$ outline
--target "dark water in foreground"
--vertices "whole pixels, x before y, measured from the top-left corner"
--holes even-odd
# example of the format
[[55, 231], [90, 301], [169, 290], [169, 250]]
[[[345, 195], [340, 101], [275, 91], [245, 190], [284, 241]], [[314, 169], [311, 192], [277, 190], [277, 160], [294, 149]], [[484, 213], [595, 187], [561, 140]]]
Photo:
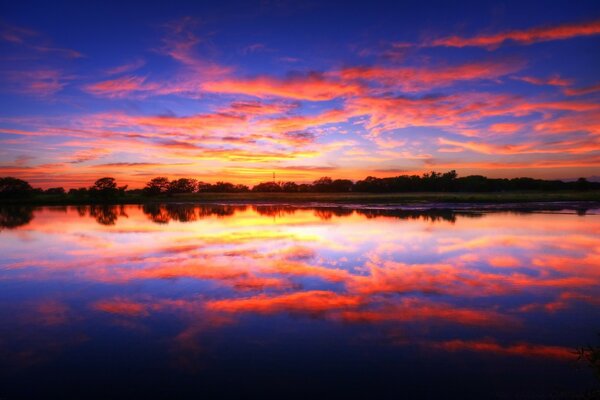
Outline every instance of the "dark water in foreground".
[[592, 369], [576, 361], [575, 348], [600, 340], [600, 211], [578, 212], [478, 212], [365, 210], [263, 206], [219, 206], [169, 205], [151, 206], [11, 208], [0, 211], [0, 399], [120, 397], [209, 398], [221, 397], [332, 398], [479, 398], [518, 399], [569, 398], [599, 386]]

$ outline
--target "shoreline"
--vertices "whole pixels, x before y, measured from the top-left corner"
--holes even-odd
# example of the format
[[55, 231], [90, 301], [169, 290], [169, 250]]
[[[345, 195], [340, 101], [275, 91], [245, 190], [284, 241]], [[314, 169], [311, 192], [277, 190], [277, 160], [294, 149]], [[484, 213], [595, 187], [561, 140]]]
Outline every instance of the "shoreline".
[[431, 205], [448, 206], [455, 206], [460, 204], [475, 205], [523, 205], [535, 203], [573, 203], [600, 204], [600, 191], [572, 192], [499, 192], [477, 193], [447, 192], [374, 193], [287, 193], [283, 192], [269, 193], [198, 193], [151, 197], [134, 194], [127, 194], [123, 197], [105, 200], [55, 195], [40, 195], [31, 198], [17, 199], [0, 199], [0, 205], [26, 205], [39, 206], [52, 205], [141, 204], [166, 203], [235, 203], [254, 204], [258, 203], [269, 204], [309, 205], [313, 203], [329, 203], [335, 205], [352, 205], [356, 206], [367, 205], [388, 205], [420, 207]]
[[594, 209], [600, 210], [600, 191], [590, 192], [522, 192], [500, 193], [198, 193], [170, 196], [150, 197], [131, 195], [107, 201], [100, 201], [92, 199], [74, 199], [63, 196], [42, 196], [30, 199], [22, 199], [0, 200], [0, 207], [86, 206], [151, 205], [204, 205], [286, 207], [311, 208], [366, 209], [387, 211], [402, 210], [410, 212], [443, 210], [464, 211], [551, 211], [567, 210], [581, 212]]

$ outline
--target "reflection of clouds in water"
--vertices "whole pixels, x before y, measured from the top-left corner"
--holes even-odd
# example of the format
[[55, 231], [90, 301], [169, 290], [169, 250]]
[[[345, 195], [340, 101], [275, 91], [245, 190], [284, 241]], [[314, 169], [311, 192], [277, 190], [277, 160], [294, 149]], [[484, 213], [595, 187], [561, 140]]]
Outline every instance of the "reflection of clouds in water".
[[[115, 315], [115, 324], [125, 329], [150, 332], [153, 317], [179, 318], [184, 326], [171, 341], [177, 354], [204, 352], [198, 340], [209, 331], [241, 324], [244, 316], [289, 315], [322, 319], [338, 325], [377, 325], [389, 329], [417, 324], [427, 332], [427, 327], [458, 326], [473, 330], [474, 337], [423, 338], [410, 340], [421, 347], [449, 351], [475, 351], [507, 356], [521, 355], [559, 359], [565, 354], [563, 345], [513, 340], [518, 331], [528, 332], [530, 317], [551, 318], [580, 305], [598, 307], [600, 276], [600, 221], [594, 216], [500, 213], [477, 214], [442, 211], [428, 214], [417, 211], [320, 209], [267, 206], [238, 206], [158, 205], [66, 207], [59, 210], [41, 209], [18, 229], [32, 234], [34, 243], [11, 235], [0, 259], [3, 266], [2, 281], [17, 279], [26, 281], [63, 280], [72, 283], [100, 282], [111, 286], [116, 294], [91, 301], [84, 293], [73, 294], [79, 301], [91, 303], [92, 315], [46, 302], [37, 309], [46, 311], [46, 317], [28, 322], [32, 325], [56, 323], [68, 324], [100, 314]], [[133, 284], [168, 281], [176, 288], [198, 287], [193, 298], [160, 291], [141, 297], [130, 292]], [[507, 328], [514, 333], [511, 341], [498, 340]]]

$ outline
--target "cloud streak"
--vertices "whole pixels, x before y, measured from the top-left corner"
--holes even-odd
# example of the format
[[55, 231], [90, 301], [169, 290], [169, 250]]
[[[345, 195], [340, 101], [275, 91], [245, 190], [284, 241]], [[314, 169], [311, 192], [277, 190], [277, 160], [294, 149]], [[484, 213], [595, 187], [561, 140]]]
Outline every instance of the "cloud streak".
[[521, 45], [528, 45], [536, 43], [557, 40], [565, 40], [579, 37], [592, 36], [600, 34], [600, 20], [585, 22], [564, 24], [551, 26], [517, 30], [510, 30], [493, 34], [481, 34], [469, 37], [457, 36], [450, 36], [432, 40], [428, 45], [433, 46], [458, 47], [481, 47], [491, 50], [495, 49], [504, 44], [510, 42]]

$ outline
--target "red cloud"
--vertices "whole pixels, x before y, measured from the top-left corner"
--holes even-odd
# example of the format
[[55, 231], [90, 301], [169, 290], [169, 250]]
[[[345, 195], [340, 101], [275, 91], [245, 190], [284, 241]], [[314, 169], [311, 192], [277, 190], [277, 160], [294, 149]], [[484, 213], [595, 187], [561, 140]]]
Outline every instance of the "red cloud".
[[281, 97], [299, 100], [321, 101], [333, 99], [339, 97], [344, 97], [358, 94], [362, 92], [361, 86], [357, 84], [339, 82], [328, 80], [317, 74], [304, 77], [295, 77], [284, 79], [277, 79], [269, 77], [260, 77], [252, 79], [228, 79], [204, 83], [202, 87], [204, 91], [228, 94], [240, 94], [262, 98], [275, 97]]
[[94, 303], [92, 308], [109, 313], [130, 316], [144, 316], [148, 314], [147, 306], [141, 303], [136, 302], [126, 299], [117, 298], [117, 299], [108, 300], [104, 300]]
[[140, 68], [146, 64], [145, 59], [139, 58], [131, 62], [106, 70], [107, 75], [117, 75], [128, 72], [134, 71]]
[[[414, 298], [405, 298], [375, 310], [347, 310], [340, 313], [341, 318], [346, 321], [359, 322], [371, 322], [398, 321], [407, 322], [428, 320], [465, 325], [486, 326], [494, 326], [506, 324], [510, 319], [497, 312], [489, 310], [482, 310], [462, 308], [442, 303], [437, 303], [421, 300]], [[514, 324], [515, 321], [509, 321]]]
[[467, 37], [455, 36], [446, 37], [434, 40], [427, 45], [433, 46], [462, 47], [472, 46], [493, 49], [501, 45], [506, 41], [512, 41], [522, 45], [526, 45], [539, 42], [568, 39], [583, 36], [587, 36], [600, 34], [600, 21], [591, 21], [593, 22], [566, 24], [550, 27], [539, 27], [522, 30], [515, 30], [492, 34], [484, 34], [478, 35], [468, 38]]
[[63, 89], [72, 78], [66, 75], [58, 69], [46, 69], [27, 70], [17, 71], [12, 71], [7, 73], [9, 80], [9, 85], [17, 92], [29, 95], [41, 97], [50, 97]]
[[522, 62], [476, 62], [454, 66], [446, 66], [434, 68], [414, 67], [387, 68], [381, 67], [356, 67], [343, 69], [339, 74], [344, 80], [366, 80], [382, 83], [389, 87], [399, 87], [406, 91], [419, 91], [439, 87], [448, 86], [459, 81], [495, 79], [517, 71], [524, 67]]
[[356, 296], [340, 294], [328, 291], [314, 290], [315, 291], [298, 292], [276, 296], [271, 296], [261, 295], [248, 298], [216, 300], [207, 302], [206, 307], [208, 310], [234, 313], [245, 312], [252, 312], [266, 314], [282, 312], [316, 313], [349, 307], [355, 307], [360, 304], [360, 298]]
[[114, 98], [125, 97], [133, 93], [155, 91], [160, 87], [156, 84], [145, 82], [146, 78], [138, 76], [126, 76], [115, 79], [99, 82], [85, 86], [85, 90], [95, 95]]
[[535, 85], [563, 86], [569, 86], [572, 82], [571, 80], [563, 78], [559, 76], [555, 76], [548, 78], [540, 78], [528, 76], [524, 76], [520, 77], [516, 77], [515, 79], [519, 80]]
[[439, 343], [427, 343], [426, 346], [437, 348], [449, 351], [471, 351], [491, 353], [502, 355], [514, 356], [533, 357], [554, 358], [568, 360], [574, 360], [573, 349], [565, 347], [541, 345], [528, 343], [521, 343], [505, 346], [499, 344], [491, 339], [467, 341], [458, 339]]
[[565, 89], [564, 93], [569, 96], [574, 96], [585, 95], [593, 93], [600, 91], [600, 84], [596, 84], [590, 86], [578, 88]]

